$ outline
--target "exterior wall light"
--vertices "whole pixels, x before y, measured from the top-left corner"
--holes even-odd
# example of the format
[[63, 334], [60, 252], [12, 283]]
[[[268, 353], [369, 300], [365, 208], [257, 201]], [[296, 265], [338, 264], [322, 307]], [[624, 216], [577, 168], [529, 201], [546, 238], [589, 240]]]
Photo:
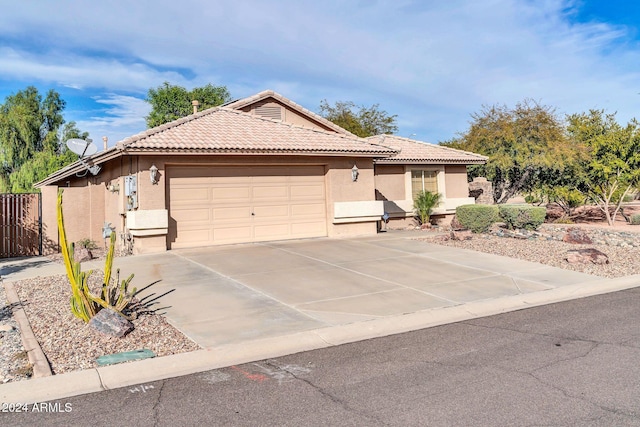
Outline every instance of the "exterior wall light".
[[118, 183], [114, 184], [112, 183], [107, 187], [109, 192], [114, 193], [119, 193], [120, 188]]
[[357, 181], [359, 175], [359, 171], [356, 165], [354, 164], [353, 168], [351, 169], [352, 181], [355, 182]]
[[158, 173], [158, 169], [155, 165], [153, 163], [149, 170], [150, 174], [150, 179], [152, 184], [154, 184], [154, 185], [158, 183], [158, 176], [157, 178]]

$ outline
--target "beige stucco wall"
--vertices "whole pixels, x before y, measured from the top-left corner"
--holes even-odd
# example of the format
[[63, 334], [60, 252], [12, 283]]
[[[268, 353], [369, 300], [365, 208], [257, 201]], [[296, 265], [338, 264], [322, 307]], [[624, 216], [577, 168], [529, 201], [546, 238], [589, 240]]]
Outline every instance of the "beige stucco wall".
[[445, 165], [445, 181], [446, 193], [448, 198], [459, 198], [468, 197], [469, 193], [467, 177], [467, 170], [465, 165]]
[[[323, 165], [325, 169], [326, 206], [327, 218], [327, 234], [331, 237], [376, 234], [376, 222], [370, 219], [360, 222], [334, 223], [334, 202], [345, 202], [375, 200], [375, 182], [372, 159], [362, 158], [323, 157], [309, 156], [203, 156], [176, 155], [171, 156], [146, 155], [142, 156], [124, 156], [110, 161], [102, 165], [102, 171], [95, 177], [71, 178], [60, 184], [65, 188], [63, 208], [68, 239], [73, 242], [87, 237], [102, 245], [102, 229], [105, 221], [116, 229], [118, 246], [121, 250], [125, 248], [126, 200], [124, 189], [124, 177], [130, 174], [138, 177], [138, 210], [168, 209], [166, 169], [173, 165], [265, 165]], [[43, 224], [48, 239], [57, 243], [56, 206], [57, 185], [43, 187]], [[135, 236], [133, 253], [143, 253], [165, 251], [167, 247], [167, 235]], [[159, 183], [152, 184], [149, 175], [149, 169], [153, 163], [158, 169]], [[356, 182], [352, 182], [351, 171], [354, 164], [359, 168], [359, 176]], [[119, 192], [108, 191], [111, 184], [119, 188]]]
[[406, 197], [405, 190], [405, 165], [376, 165], [375, 172], [375, 187], [377, 191], [377, 198], [380, 200], [401, 200]]

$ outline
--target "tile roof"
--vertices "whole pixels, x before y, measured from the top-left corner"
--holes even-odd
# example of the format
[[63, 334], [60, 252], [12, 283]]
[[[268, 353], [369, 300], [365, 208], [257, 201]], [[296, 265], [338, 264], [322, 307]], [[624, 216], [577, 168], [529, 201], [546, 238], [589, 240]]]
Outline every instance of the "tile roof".
[[118, 142], [116, 146], [121, 150], [134, 151], [153, 151], [215, 153], [270, 153], [364, 155], [370, 157], [384, 157], [395, 154], [395, 150], [354, 136], [319, 130], [284, 123], [280, 121], [256, 116], [226, 107], [214, 107], [143, 132]]
[[369, 142], [386, 146], [397, 151], [396, 155], [389, 157], [374, 160], [378, 164], [484, 164], [488, 159], [487, 157], [473, 153], [433, 144], [392, 135], [379, 135], [366, 138]]
[[265, 90], [249, 97], [237, 100], [231, 101], [222, 106], [239, 110], [247, 106], [268, 98], [272, 98], [293, 109], [296, 110], [309, 118], [339, 133], [353, 136], [357, 136], [319, 115], [309, 110], [289, 99], [272, 90]]

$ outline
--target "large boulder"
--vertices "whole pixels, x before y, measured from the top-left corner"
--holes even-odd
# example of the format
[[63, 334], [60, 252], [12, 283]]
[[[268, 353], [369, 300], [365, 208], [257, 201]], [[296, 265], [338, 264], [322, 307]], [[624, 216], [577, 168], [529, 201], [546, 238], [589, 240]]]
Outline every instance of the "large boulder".
[[579, 228], [569, 228], [564, 236], [562, 240], [567, 243], [574, 244], [592, 244], [593, 242], [590, 238], [585, 231]]
[[456, 241], [463, 241], [472, 239], [472, 232], [469, 230], [452, 230], [450, 233], [450, 239]]
[[101, 333], [111, 336], [119, 338], [123, 337], [135, 328], [131, 322], [115, 311], [106, 308], [99, 311], [89, 322], [89, 326]]
[[604, 264], [609, 264], [608, 256], [604, 253], [594, 248], [584, 248], [586, 249], [569, 250], [567, 253], [566, 260], [570, 263], [583, 263]]
[[94, 258], [90, 250], [84, 247], [76, 247], [74, 253], [74, 261], [82, 263], [83, 262], [89, 261]]

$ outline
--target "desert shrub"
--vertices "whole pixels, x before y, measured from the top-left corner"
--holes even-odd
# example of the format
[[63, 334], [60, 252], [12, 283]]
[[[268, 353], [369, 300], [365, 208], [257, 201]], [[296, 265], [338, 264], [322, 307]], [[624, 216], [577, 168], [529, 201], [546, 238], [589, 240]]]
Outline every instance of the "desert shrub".
[[414, 208], [416, 211], [418, 219], [421, 225], [430, 222], [430, 217], [435, 207], [439, 205], [442, 200], [442, 195], [439, 193], [434, 193], [427, 191], [421, 191], [417, 196], [414, 202]]
[[498, 206], [494, 205], [472, 204], [467, 205], [461, 205], [456, 208], [456, 215], [461, 225], [475, 233], [486, 232], [492, 224], [499, 220], [499, 211]]
[[574, 224], [574, 222], [571, 218], [566, 216], [563, 216], [551, 221], [555, 224]]
[[499, 216], [505, 223], [509, 229], [520, 228], [531, 230], [535, 230], [544, 222], [546, 215], [546, 209], [543, 207], [539, 207], [527, 205], [500, 205], [499, 210]]
[[635, 214], [631, 215], [630, 220], [630, 224], [635, 225], [640, 225], [640, 212], [639, 214]]
[[98, 248], [98, 247], [97, 243], [89, 238], [85, 238], [77, 242], [77, 246], [90, 250], [93, 250]]

